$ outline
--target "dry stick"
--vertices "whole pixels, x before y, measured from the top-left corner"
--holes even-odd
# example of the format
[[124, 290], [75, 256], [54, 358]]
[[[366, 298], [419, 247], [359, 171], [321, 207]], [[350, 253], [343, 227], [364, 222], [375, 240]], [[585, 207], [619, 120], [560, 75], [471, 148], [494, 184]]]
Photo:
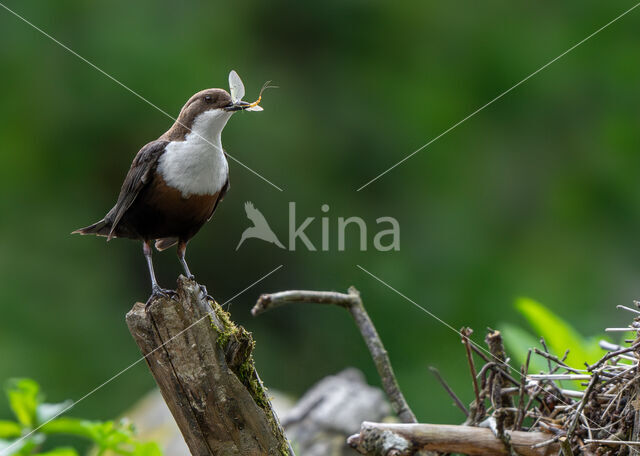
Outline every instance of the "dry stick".
[[532, 380], [537, 380], [542, 381], [547, 380], [551, 381], [566, 380], [590, 380], [593, 376], [586, 374], [532, 374], [527, 377]]
[[526, 414], [526, 410], [524, 408], [524, 402], [526, 382], [526, 378], [528, 373], [532, 350], [530, 348], [527, 355], [526, 362], [521, 368], [521, 381], [519, 389], [519, 399], [517, 409], [517, 413], [514, 424], [513, 430], [518, 430], [522, 427], [522, 423]]
[[[636, 314], [640, 314], [640, 311], [636, 309], [633, 309], [623, 305], [617, 305], [616, 308], [619, 309], [623, 309], [631, 312]], [[633, 303], [637, 303], [637, 301], [636, 301]]]
[[476, 376], [476, 379], [484, 379], [485, 374], [491, 369], [499, 365], [495, 362], [491, 362], [489, 363], [484, 364]]
[[636, 342], [631, 346], [626, 348], [611, 352], [607, 353], [606, 355], [593, 365], [588, 367], [588, 371], [592, 371], [602, 365], [607, 361], [621, 354], [622, 354], [637, 350], [640, 346], [640, 342]]
[[525, 406], [524, 410], [529, 410], [534, 400], [538, 400], [538, 402], [543, 403], [544, 403], [544, 401], [537, 397], [543, 390], [541, 386], [541, 384], [536, 384], [532, 389], [531, 393], [529, 393], [529, 398], [526, 405]]
[[[420, 451], [436, 451], [440, 453], [459, 453], [469, 455], [509, 455], [503, 443], [490, 429], [470, 426], [465, 426], [430, 424], [397, 424], [364, 422], [361, 427], [360, 432], [348, 438], [348, 444], [362, 454], [373, 455], [409, 455], [416, 454]], [[549, 439], [549, 434], [541, 432], [508, 431], [511, 443], [518, 455], [527, 456], [545, 456], [556, 454], [559, 446], [551, 441], [546, 448], [535, 448], [534, 446]]]
[[436, 367], [429, 366], [429, 369], [439, 382], [445, 390], [452, 398], [457, 407], [468, 417], [469, 416], [469, 412], [462, 402], [455, 393], [445, 381]]
[[[494, 416], [496, 423], [497, 435], [503, 442], [510, 455], [517, 456], [511, 444], [509, 434], [505, 433], [505, 427], [512, 424], [511, 420], [513, 416], [508, 414], [505, 408], [512, 408], [513, 402], [511, 398], [502, 396], [502, 389], [506, 381], [502, 374], [504, 373], [502, 366], [498, 366], [494, 371], [492, 368], [489, 378], [489, 386], [491, 402], [494, 406], [495, 410]], [[500, 331], [493, 330], [489, 329], [489, 332], [485, 338], [485, 341], [493, 358], [497, 359], [500, 364], [506, 365], [506, 355]]]
[[623, 347], [617, 344], [614, 344], [609, 342], [605, 340], [600, 340], [599, 343], [600, 348], [607, 351], [616, 351], [622, 349]]
[[[539, 341], [543, 348], [544, 348], [544, 352], [547, 354], [550, 354], [544, 338], [545, 337], [541, 337], [540, 341]], [[548, 357], [547, 359], [549, 371], [550, 372], [552, 371], [552, 367], [551, 362]]]
[[[542, 351], [534, 347], [535, 353], [545, 358], [550, 362], [554, 362], [562, 368], [576, 373], [581, 373], [580, 371], [569, 366], [556, 356], [551, 354], [547, 352]], [[556, 368], [552, 369], [550, 364], [549, 372], [551, 373]]]
[[[545, 339], [542, 336], [539, 342], [542, 346], [545, 351], [541, 351], [535, 347], [536, 352], [547, 359], [548, 366], [549, 370], [549, 375], [551, 375], [558, 371], [561, 365], [566, 366], [564, 362], [569, 354], [569, 350], [567, 349], [564, 354], [561, 360], [556, 357], [549, 352]], [[555, 388], [561, 392], [557, 386], [551, 381], [549, 381], [550, 388]], [[557, 363], [555, 367], [552, 367], [551, 361], [555, 359]], [[588, 375], [585, 379], [589, 379]], [[563, 445], [563, 452], [564, 450], [564, 443]], [[541, 381], [544, 383], [544, 380]], [[543, 403], [546, 406], [547, 405]]]
[[557, 435], [552, 438], [543, 442], [538, 443], [534, 445], [532, 445], [532, 448], [536, 449], [538, 448], [542, 448], [558, 442], [560, 438], [561, 437]]
[[620, 446], [618, 445], [633, 446], [640, 446], [640, 441], [630, 441], [614, 440], [592, 439], [585, 439], [584, 442], [586, 444], [597, 443], [595, 444], [613, 445]]
[[564, 437], [560, 439], [561, 445], [562, 455], [565, 456], [574, 456], [569, 439], [565, 437]]
[[[566, 366], [565, 362], [567, 358], [570, 351], [571, 350], [567, 349], [564, 354], [562, 358], [560, 358], [561, 363]], [[560, 363], [559, 365], [558, 363], [550, 373], [554, 373], [558, 371], [561, 367]]]
[[480, 393], [477, 381], [477, 376], [474, 362], [471, 350], [472, 345], [470, 342], [469, 338], [474, 331], [470, 328], [463, 327], [460, 331], [462, 338], [462, 343], [464, 344], [469, 367], [474, 391], [475, 401], [471, 408], [471, 413], [470, 417], [472, 424], [475, 424], [478, 416], [478, 412], [482, 410], [483, 406], [480, 397]]
[[395, 412], [404, 423], [416, 423], [417, 419], [404, 398], [396, 379], [387, 353], [371, 319], [365, 309], [359, 293], [354, 287], [350, 287], [348, 293], [295, 290], [261, 295], [252, 310], [252, 315], [256, 316], [266, 311], [287, 303], [304, 302], [337, 305], [346, 309], [350, 312], [363, 337], [372, 357], [377, 370], [381, 378], [383, 387]]
[[568, 430], [567, 431], [565, 440], [562, 443], [562, 448], [565, 456], [573, 455], [571, 448], [571, 441], [572, 435], [575, 430], [577, 426], [578, 420], [583, 411], [584, 408], [589, 400], [589, 397], [597, 382], [599, 377], [599, 373], [595, 372], [592, 377], [586, 389], [583, 397]]
[[593, 437], [592, 431], [588, 421], [585, 415], [581, 413], [580, 418], [581, 420], [585, 427], [586, 427], [589, 439], [592, 439]]
[[[640, 411], [635, 406], [634, 414], [634, 418], [631, 439], [635, 441], [639, 440], [640, 434]], [[638, 385], [638, 376], [631, 381], [635, 384], [635, 395], [634, 402], [637, 403], [640, 396], [640, 385]], [[639, 451], [635, 448], [633, 448], [629, 451], [633, 454], [637, 455]]]
[[[475, 344], [471, 343], [470, 346], [471, 350], [474, 352], [487, 363], [493, 362], [482, 350], [478, 348]], [[505, 371], [504, 374], [505, 378], [511, 382], [514, 386], [519, 386], [520, 382], [513, 377]]]

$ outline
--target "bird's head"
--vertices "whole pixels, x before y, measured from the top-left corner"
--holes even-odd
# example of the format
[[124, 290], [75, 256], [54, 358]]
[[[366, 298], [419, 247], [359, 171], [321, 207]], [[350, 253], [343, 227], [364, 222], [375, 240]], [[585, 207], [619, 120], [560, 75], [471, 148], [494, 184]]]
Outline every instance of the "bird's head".
[[224, 127], [231, 116], [235, 111], [242, 110], [244, 105], [249, 106], [249, 103], [241, 102], [243, 105], [233, 103], [230, 95], [225, 89], [213, 88], [200, 91], [195, 94], [189, 99], [180, 112], [177, 123], [189, 130], [197, 130], [198, 134], [209, 133], [219, 133]]
[[239, 100], [234, 103], [231, 96], [226, 90], [217, 88], [203, 90], [195, 94], [190, 98], [182, 109], [181, 114], [186, 111], [190, 111], [196, 116], [201, 113], [214, 110], [222, 112], [232, 113], [238, 111], [250, 108], [253, 104]]
[[240, 110], [255, 111], [263, 110], [258, 104], [260, 99], [252, 104], [241, 100], [244, 95], [244, 87], [236, 71], [231, 71], [229, 78], [231, 94], [224, 89], [216, 88], [203, 90], [193, 95], [183, 107], [176, 123], [189, 131], [193, 131], [201, 135], [215, 135], [220, 133], [233, 113]]

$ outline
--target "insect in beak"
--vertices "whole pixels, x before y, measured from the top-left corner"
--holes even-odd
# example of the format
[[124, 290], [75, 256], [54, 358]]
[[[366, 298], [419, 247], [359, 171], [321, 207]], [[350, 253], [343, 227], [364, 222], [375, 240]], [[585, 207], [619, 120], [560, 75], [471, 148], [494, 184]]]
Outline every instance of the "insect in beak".
[[264, 109], [259, 106], [264, 90], [271, 88], [277, 87], [269, 85], [271, 81], [267, 81], [263, 86], [260, 91], [258, 99], [254, 102], [248, 103], [241, 100], [245, 93], [245, 88], [240, 78], [236, 72], [232, 70], [229, 75], [230, 95], [231, 93], [232, 103], [228, 106], [224, 108], [227, 111], [237, 111], [241, 110], [252, 111], [261, 111]]

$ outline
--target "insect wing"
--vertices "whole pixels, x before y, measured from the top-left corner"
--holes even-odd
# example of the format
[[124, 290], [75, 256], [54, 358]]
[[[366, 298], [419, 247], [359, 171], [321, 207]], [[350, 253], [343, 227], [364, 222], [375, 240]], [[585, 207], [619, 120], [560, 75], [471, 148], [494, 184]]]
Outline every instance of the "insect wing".
[[236, 71], [232, 70], [229, 74], [229, 81], [230, 93], [233, 103], [237, 103], [239, 101], [244, 97], [245, 93], [245, 89], [242, 81]]

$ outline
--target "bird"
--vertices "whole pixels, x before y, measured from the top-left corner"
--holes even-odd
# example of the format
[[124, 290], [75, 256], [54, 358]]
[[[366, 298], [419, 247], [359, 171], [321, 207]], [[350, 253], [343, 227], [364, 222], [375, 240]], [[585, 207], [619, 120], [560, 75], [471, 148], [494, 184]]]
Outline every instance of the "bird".
[[244, 241], [249, 238], [257, 238], [275, 244], [279, 247], [284, 249], [285, 248], [279, 240], [268, 224], [263, 214], [259, 210], [254, 207], [253, 203], [249, 201], [244, 205], [247, 218], [253, 222], [254, 226], [248, 228], [242, 233], [241, 238], [236, 248], [236, 252]]
[[109, 240], [116, 238], [127, 238], [141, 241], [151, 281], [152, 297], [159, 295], [168, 296], [171, 292], [160, 287], [155, 275], [152, 259], [152, 241], [159, 252], [177, 244], [177, 255], [187, 277], [194, 279], [185, 258], [187, 243], [213, 215], [216, 209], [230, 188], [228, 163], [221, 142], [221, 133], [233, 113], [243, 110], [260, 111], [259, 101], [250, 103], [240, 100], [244, 95], [244, 87], [236, 72], [232, 71], [229, 76], [231, 94], [224, 89], [212, 88], [199, 91], [189, 98], [171, 127], [157, 139], [143, 146], [136, 155], [124, 180], [116, 203], [103, 219], [89, 226], [75, 230], [72, 234], [105, 236]]

